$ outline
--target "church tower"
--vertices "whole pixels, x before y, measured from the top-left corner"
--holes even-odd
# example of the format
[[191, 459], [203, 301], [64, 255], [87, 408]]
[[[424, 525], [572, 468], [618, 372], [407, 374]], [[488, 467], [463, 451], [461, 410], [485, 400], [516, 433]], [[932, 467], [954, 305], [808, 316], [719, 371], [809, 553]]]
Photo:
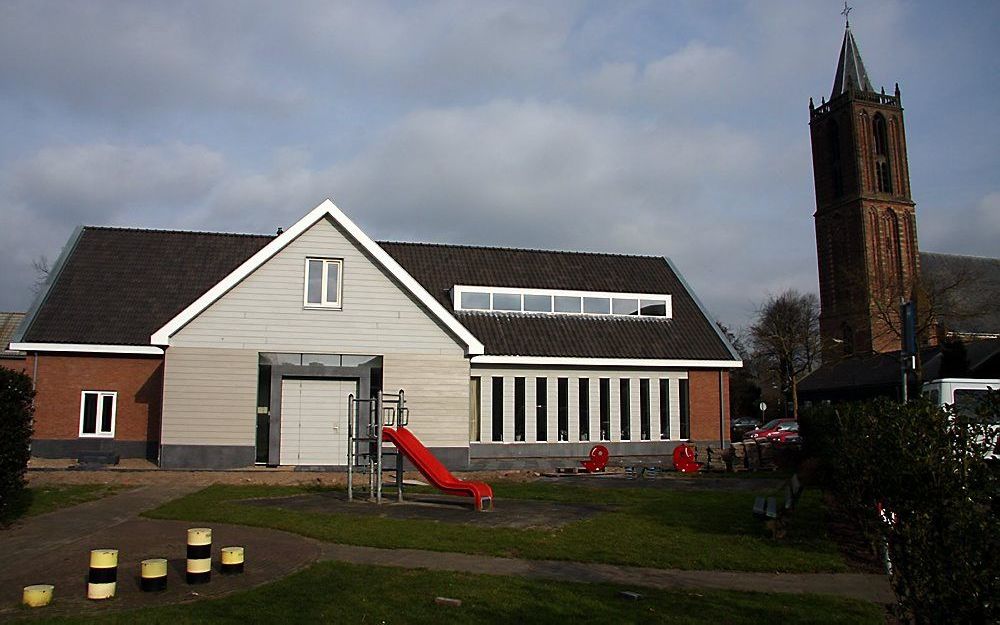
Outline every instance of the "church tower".
[[893, 95], [873, 89], [848, 21], [830, 99], [816, 106], [810, 98], [810, 127], [816, 200], [815, 222], [821, 305], [820, 328], [826, 355], [835, 356], [900, 350], [899, 309], [901, 298], [911, 298], [919, 268], [914, 203], [911, 198], [902, 104], [898, 84]]

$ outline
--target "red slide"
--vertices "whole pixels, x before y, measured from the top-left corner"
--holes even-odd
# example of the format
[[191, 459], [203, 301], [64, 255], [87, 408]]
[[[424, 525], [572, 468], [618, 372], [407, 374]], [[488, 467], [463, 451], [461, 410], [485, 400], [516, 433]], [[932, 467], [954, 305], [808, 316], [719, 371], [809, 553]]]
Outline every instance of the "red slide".
[[489, 485], [481, 482], [466, 481], [456, 478], [407, 428], [398, 428], [384, 427], [382, 433], [383, 440], [394, 444], [411, 462], [430, 483], [438, 489], [447, 494], [474, 497], [476, 511], [488, 511], [492, 509], [493, 492]]

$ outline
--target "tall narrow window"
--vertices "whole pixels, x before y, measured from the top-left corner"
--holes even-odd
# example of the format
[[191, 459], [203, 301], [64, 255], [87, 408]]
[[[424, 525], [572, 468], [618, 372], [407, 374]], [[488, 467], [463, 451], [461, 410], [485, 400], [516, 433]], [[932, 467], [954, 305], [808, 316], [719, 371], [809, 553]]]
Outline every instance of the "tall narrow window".
[[640, 440], [650, 440], [650, 388], [648, 379], [640, 379]]
[[840, 197], [843, 193], [843, 180], [841, 162], [840, 137], [839, 128], [835, 120], [831, 120], [827, 129], [827, 134], [832, 182], [832, 189], [834, 197]]
[[888, 135], [885, 117], [880, 114], [876, 114], [873, 119], [873, 128], [875, 155], [876, 176], [877, 190], [884, 193], [892, 193], [892, 184], [889, 157]]
[[514, 377], [514, 435], [515, 441], [525, 441], [525, 377]]
[[620, 392], [619, 396], [620, 414], [620, 424], [621, 440], [631, 440], [630, 423], [630, 410], [631, 406], [630, 387], [630, 380], [626, 378], [620, 380]]
[[600, 412], [599, 416], [600, 422], [600, 440], [605, 441], [610, 441], [610, 435], [611, 420], [610, 413], [610, 379], [602, 377], [599, 381], [599, 402]]
[[579, 378], [579, 441], [590, 441], [590, 411], [589, 388], [590, 390], [589, 378]]
[[557, 378], [557, 413], [558, 441], [568, 441], [569, 410], [568, 387], [568, 378]]
[[660, 432], [660, 438], [665, 440], [670, 438], [670, 400], [669, 379], [659, 379], [659, 410]]
[[341, 308], [342, 280], [342, 260], [336, 259], [328, 259], [306, 258], [305, 263], [306, 276], [305, 283], [304, 306], [311, 307]]
[[481, 440], [481, 377], [472, 377], [470, 380], [470, 441], [477, 442]]
[[689, 383], [689, 379], [680, 379], [679, 384], [680, 423], [680, 438], [685, 439], [690, 439], [690, 410]]
[[541, 442], [547, 440], [547, 378], [540, 377], [536, 379], [536, 440]]
[[81, 395], [80, 424], [79, 437], [100, 437], [113, 438], [115, 429], [117, 392], [108, 391], [83, 391]]
[[492, 377], [492, 441], [497, 442], [503, 441], [504, 411], [504, 381], [503, 377]]

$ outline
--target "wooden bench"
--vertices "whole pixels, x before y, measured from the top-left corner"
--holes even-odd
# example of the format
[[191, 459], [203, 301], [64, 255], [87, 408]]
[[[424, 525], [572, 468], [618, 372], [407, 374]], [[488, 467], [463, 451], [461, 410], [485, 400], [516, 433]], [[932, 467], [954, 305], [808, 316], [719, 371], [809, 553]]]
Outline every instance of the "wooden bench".
[[793, 474], [779, 489], [779, 493], [774, 495], [756, 497], [753, 506], [753, 513], [755, 517], [764, 520], [774, 539], [783, 538], [786, 532], [787, 518], [794, 510], [801, 495], [803, 488], [797, 474]]

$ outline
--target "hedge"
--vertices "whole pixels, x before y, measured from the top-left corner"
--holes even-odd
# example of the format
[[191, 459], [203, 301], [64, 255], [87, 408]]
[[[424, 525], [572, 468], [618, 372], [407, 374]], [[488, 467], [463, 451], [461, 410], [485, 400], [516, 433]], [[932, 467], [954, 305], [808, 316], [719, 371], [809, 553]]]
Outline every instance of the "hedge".
[[11, 504], [25, 488], [25, 474], [27, 467], [34, 409], [33, 400], [35, 395], [30, 377], [23, 373], [0, 367], [0, 518], [4, 518]]
[[883, 400], [872, 403], [815, 408], [803, 416], [801, 426], [807, 453], [820, 460], [825, 481], [844, 511], [851, 516], [883, 557], [898, 601], [897, 616], [906, 623], [1000, 623], [1000, 526], [998, 522], [1000, 510], [1000, 466], [984, 458], [996, 443], [997, 434], [984, 422], [1000, 423], [1000, 393], [991, 393], [978, 416], [956, 414], [953, 409], [936, 406], [922, 398], [906, 405]]

